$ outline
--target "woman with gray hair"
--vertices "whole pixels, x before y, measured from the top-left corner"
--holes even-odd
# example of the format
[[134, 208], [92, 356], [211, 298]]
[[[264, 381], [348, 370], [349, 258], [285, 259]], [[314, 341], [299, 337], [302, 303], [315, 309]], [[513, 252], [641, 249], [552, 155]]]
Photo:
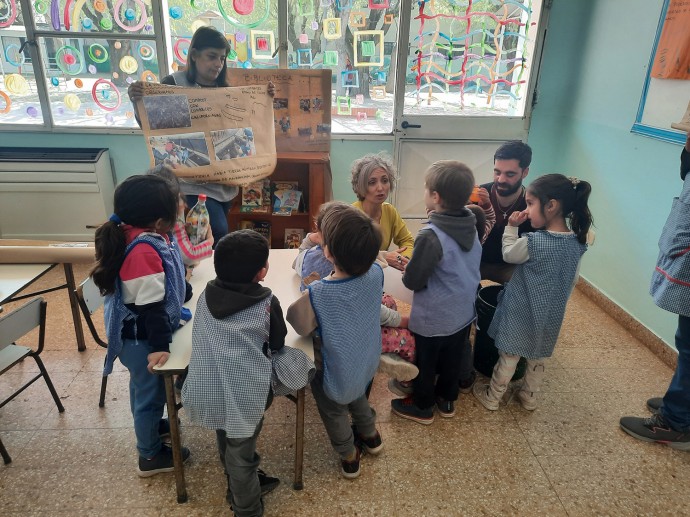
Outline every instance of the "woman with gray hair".
[[[386, 201], [390, 192], [394, 190], [396, 182], [395, 169], [390, 156], [383, 153], [367, 155], [353, 162], [351, 173], [351, 182], [353, 190], [359, 199], [352, 205], [364, 212], [375, 222], [379, 224], [382, 235], [381, 255], [390, 266], [400, 270], [404, 269], [412, 254], [414, 239], [395, 207]], [[398, 249], [392, 251], [387, 251], [393, 242]]]

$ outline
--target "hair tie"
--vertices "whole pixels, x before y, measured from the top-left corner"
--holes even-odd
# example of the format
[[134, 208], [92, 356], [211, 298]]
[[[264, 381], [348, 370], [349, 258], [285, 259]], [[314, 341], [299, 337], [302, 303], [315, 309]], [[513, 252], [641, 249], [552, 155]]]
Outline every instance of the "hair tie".
[[577, 177], [569, 177], [567, 178], [571, 181], [573, 188], [573, 189], [577, 189], [577, 185], [581, 182], [580, 181]]
[[118, 225], [122, 224], [122, 220], [121, 219], [117, 214], [113, 213], [109, 218], [109, 222], [113, 222]]

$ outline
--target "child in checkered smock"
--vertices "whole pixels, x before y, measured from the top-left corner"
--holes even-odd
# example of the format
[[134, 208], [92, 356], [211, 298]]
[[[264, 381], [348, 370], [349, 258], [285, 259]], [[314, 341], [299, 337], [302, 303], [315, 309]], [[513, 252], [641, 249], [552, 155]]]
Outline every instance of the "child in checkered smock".
[[[517, 397], [526, 410], [536, 410], [536, 396], [544, 374], [544, 359], [551, 356], [561, 328], [567, 302], [578, 276], [580, 260], [587, 248], [587, 238], [592, 219], [587, 203], [592, 188], [588, 182], [554, 173], [537, 178], [527, 189], [525, 198], [527, 205], [526, 211], [512, 213], [503, 234], [502, 247], [505, 262], [519, 264], [510, 281], [499, 296], [498, 307], [487, 333], [494, 338], [499, 355], [490, 383], [476, 383], [473, 389], [474, 395], [488, 410], [497, 410], [521, 356], [527, 358], [527, 371]], [[537, 231], [518, 238], [518, 227], [528, 219]]]

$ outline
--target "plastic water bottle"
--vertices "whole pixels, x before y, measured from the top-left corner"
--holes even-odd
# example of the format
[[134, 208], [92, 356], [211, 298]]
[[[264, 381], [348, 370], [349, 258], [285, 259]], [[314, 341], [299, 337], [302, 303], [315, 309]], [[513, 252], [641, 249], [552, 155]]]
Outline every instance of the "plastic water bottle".
[[198, 194], [198, 201], [188, 213], [185, 222], [185, 229], [193, 246], [196, 245], [205, 240], [210, 224], [210, 219], [208, 211], [206, 207], [206, 202], [207, 196], [203, 194]]

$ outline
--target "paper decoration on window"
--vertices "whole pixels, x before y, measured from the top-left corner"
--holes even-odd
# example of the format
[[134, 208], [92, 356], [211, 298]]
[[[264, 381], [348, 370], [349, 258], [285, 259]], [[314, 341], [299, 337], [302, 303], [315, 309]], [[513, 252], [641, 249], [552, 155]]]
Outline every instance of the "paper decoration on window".
[[275, 49], [275, 41], [273, 31], [250, 30], [250, 41], [253, 59], [262, 60], [271, 60]]
[[[370, 31], [356, 31], [353, 33], [354, 61], [354, 66], [364, 67], [365, 66], [384, 66], [384, 58], [383, 54], [384, 48], [383, 42], [384, 36], [384, 32], [380, 30], [374, 30]], [[363, 40], [360, 38], [372, 36], [375, 40]], [[359, 60], [360, 55], [371, 59], [364, 61]], [[375, 51], [378, 47], [378, 53]], [[372, 52], [372, 44], [374, 48]]]
[[350, 27], [357, 28], [366, 26], [366, 13], [361, 11], [354, 11], [350, 13], [349, 19], [349, 23]]
[[385, 86], [373, 86], [372, 89], [371, 95], [372, 99], [385, 99], [386, 95]]
[[394, 21], [394, 15], [392, 14], [385, 14], [384, 17], [384, 24], [392, 24]]
[[298, 66], [312, 67], [313, 62], [312, 49], [297, 49], [297, 62]]
[[360, 111], [359, 110], [356, 114], [356, 119], [358, 122], [365, 121], [367, 120], [367, 116], [366, 112]]
[[351, 110], [351, 100], [349, 97], [339, 96], [336, 99], [337, 115], [351, 115], [352, 111]]
[[338, 18], [328, 18], [323, 20], [324, 30], [323, 36], [328, 40], [332, 40], [342, 38], [341, 24], [341, 20]]
[[299, 37], [299, 43], [302, 44], [307, 44], [309, 41], [308, 35], [304, 33], [301, 33]]
[[389, 7], [390, 5], [390, 1], [388, 0], [368, 0], [368, 5], [370, 9], [385, 9]]
[[352, 8], [352, 0], [336, 0], [336, 4], [339, 10], [341, 11]]
[[314, 9], [313, 0], [298, 0], [298, 8], [300, 16], [306, 16], [314, 14]]
[[376, 74], [376, 80], [382, 83], [385, 83], [387, 78], [387, 75], [385, 71], [378, 71]]
[[359, 73], [355, 70], [343, 70], [341, 73], [341, 84], [345, 87], [359, 87]]
[[336, 51], [328, 50], [324, 52], [323, 65], [326, 66], [337, 66], [338, 64], [338, 52]]
[[355, 100], [356, 104], [361, 105], [365, 104], [364, 103], [364, 98], [363, 94], [357, 94], [355, 98]]

